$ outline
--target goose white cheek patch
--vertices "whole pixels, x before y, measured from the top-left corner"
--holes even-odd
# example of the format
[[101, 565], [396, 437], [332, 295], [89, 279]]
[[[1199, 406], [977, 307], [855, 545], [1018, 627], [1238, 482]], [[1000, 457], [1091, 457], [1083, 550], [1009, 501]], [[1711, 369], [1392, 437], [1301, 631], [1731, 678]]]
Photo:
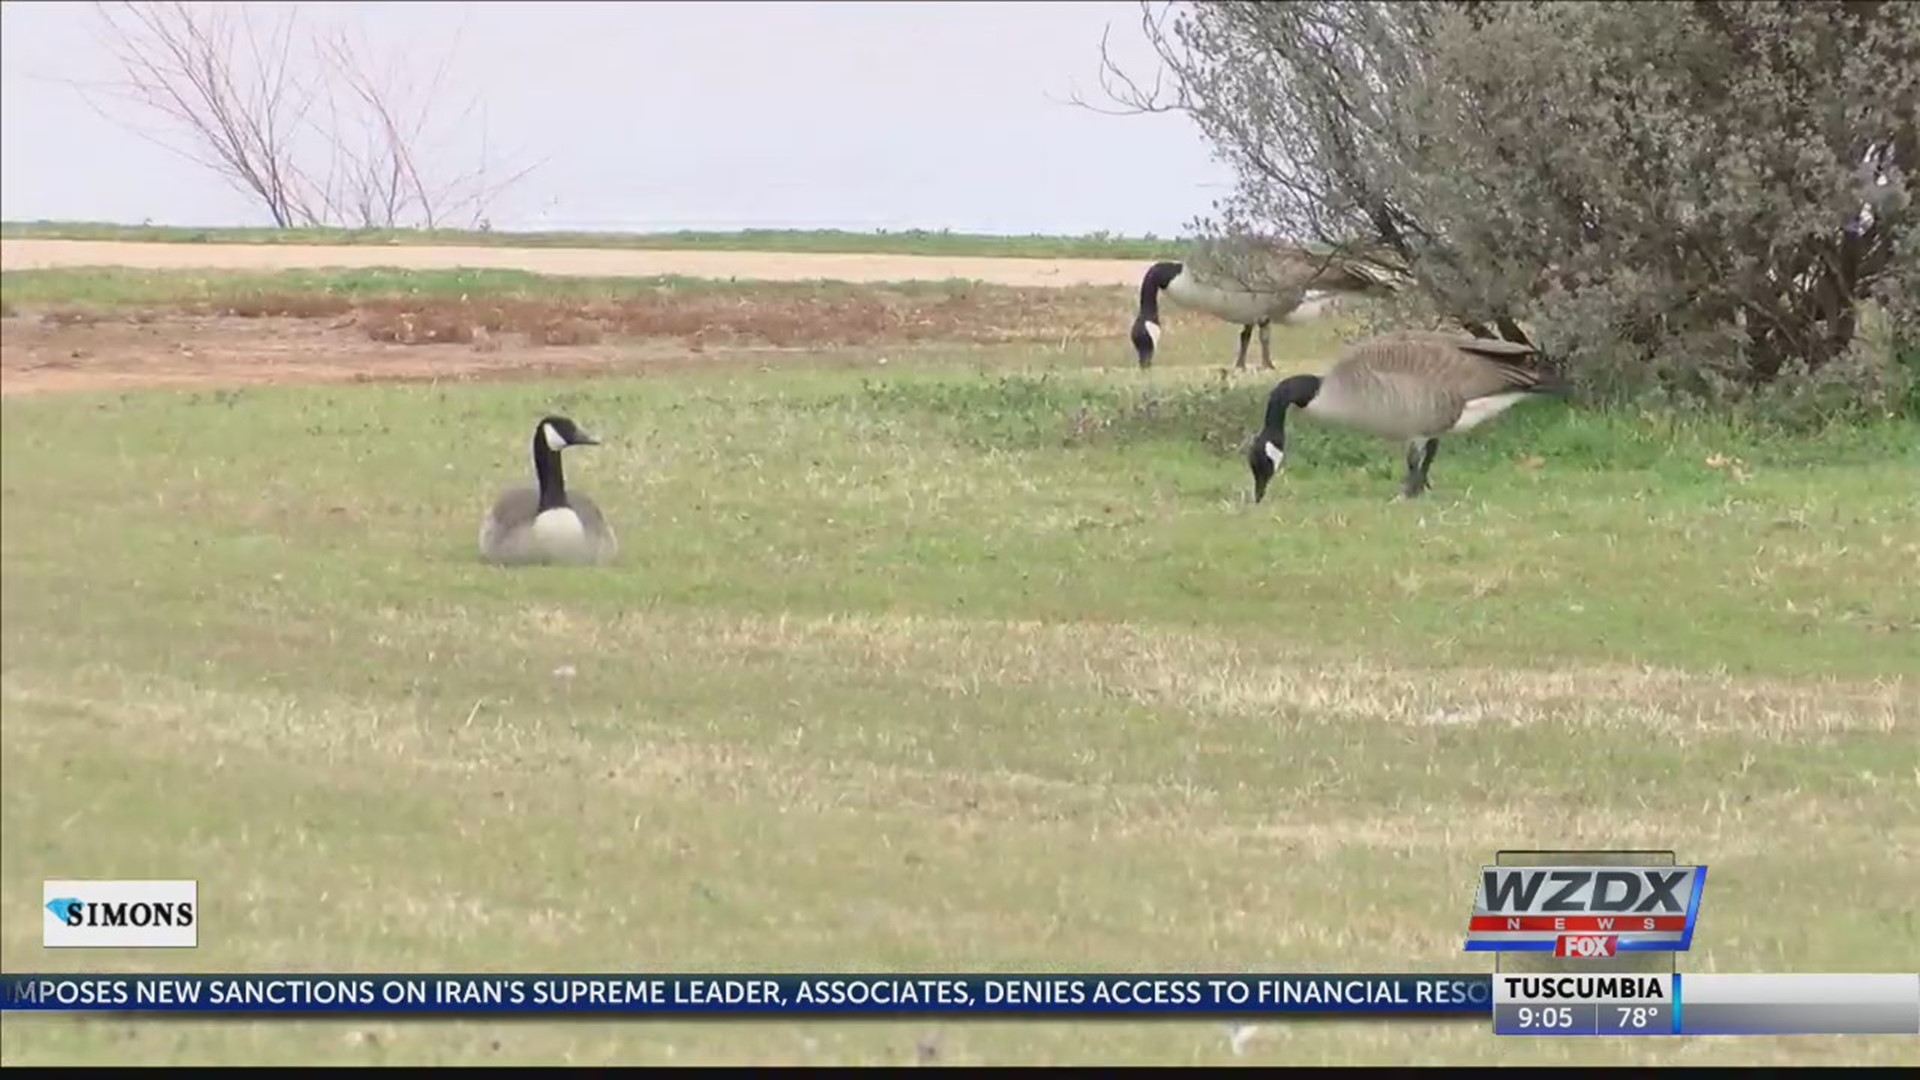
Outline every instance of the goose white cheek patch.
[[1284, 452], [1272, 442], [1267, 442], [1264, 447], [1264, 452], [1273, 465], [1277, 468], [1282, 464], [1284, 457]]
[[1149, 321], [1145, 323], [1145, 329], [1153, 346], [1157, 349], [1162, 334], [1161, 327], [1155, 322]]
[[545, 441], [549, 449], [558, 452], [565, 448], [566, 443], [552, 425], [548, 424], [542, 428]]

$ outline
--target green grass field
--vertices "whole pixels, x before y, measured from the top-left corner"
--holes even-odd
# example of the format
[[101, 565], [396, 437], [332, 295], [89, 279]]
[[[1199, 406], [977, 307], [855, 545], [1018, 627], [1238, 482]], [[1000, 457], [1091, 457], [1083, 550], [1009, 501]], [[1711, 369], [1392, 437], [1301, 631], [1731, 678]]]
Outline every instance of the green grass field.
[[516, 232], [439, 229], [360, 230], [333, 228], [211, 228], [38, 221], [0, 223], [0, 237], [160, 243], [405, 245], [648, 249], [1049, 258], [1156, 258], [1180, 251], [1180, 240], [1155, 237], [1000, 235], [924, 230], [857, 232], [838, 230], [799, 230], [681, 231], [658, 233], [583, 232]]
[[[1713, 868], [1690, 971], [1910, 970], [1920, 939], [1912, 898], [1920, 860], [1920, 426], [1899, 423], [1790, 440], [1756, 430], [1534, 403], [1441, 448], [1426, 500], [1396, 503], [1396, 450], [1302, 422], [1268, 502], [1251, 507], [1239, 454], [1271, 379], [1184, 366], [1098, 369], [1073, 351], [931, 349], [909, 368], [724, 370], [601, 381], [34, 395], [0, 405], [5, 752], [0, 759], [0, 957], [7, 971], [1484, 971], [1459, 949], [1475, 870], [1501, 846], [1670, 847]], [[263, 1023], [10, 1017], [0, 1033], [6, 1063], [911, 1063], [922, 1041], [945, 1063], [1915, 1063], [1914, 1039], [1499, 1040], [1485, 1023], [1277, 1023], [1233, 1057], [1219, 1023]], [[597, 497], [622, 535], [617, 567], [498, 571], [475, 563], [474, 531], [496, 489], [526, 480], [532, 422], [560, 409], [607, 439], [568, 456], [569, 484]], [[39, 883], [53, 877], [197, 877], [205, 910], [199, 948], [182, 955], [43, 951]], [[1300, 361], [1323, 339], [1288, 329], [1275, 350]], [[1168, 356], [1199, 358], [1198, 335], [1169, 338]]]

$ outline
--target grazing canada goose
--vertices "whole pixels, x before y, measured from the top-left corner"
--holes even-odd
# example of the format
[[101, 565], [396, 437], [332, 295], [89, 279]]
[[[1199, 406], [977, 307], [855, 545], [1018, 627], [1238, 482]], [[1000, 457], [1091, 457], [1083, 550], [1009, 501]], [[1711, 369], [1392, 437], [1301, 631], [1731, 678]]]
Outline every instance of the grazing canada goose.
[[502, 565], [547, 564], [590, 564], [608, 561], [618, 552], [617, 538], [598, 507], [588, 496], [567, 492], [560, 453], [569, 446], [598, 445], [600, 441], [563, 416], [546, 416], [536, 425], [532, 442], [532, 454], [538, 486], [518, 486], [500, 495], [481, 526], [478, 545], [485, 561]]
[[1280, 381], [1269, 394], [1263, 429], [1250, 446], [1247, 460], [1254, 479], [1254, 502], [1260, 502], [1271, 478], [1284, 459], [1286, 412], [1291, 405], [1306, 415], [1409, 446], [1402, 496], [1415, 498], [1428, 488], [1428, 475], [1441, 434], [1470, 430], [1527, 397], [1564, 392], [1565, 384], [1554, 375], [1524, 366], [1519, 361], [1534, 354], [1532, 346], [1500, 340], [1463, 337], [1440, 332], [1410, 331], [1377, 336], [1349, 346], [1324, 376], [1296, 375]]
[[1150, 366], [1162, 333], [1159, 299], [1162, 293], [1175, 302], [1242, 326], [1235, 369], [1244, 369], [1252, 333], [1258, 328], [1263, 367], [1271, 369], [1271, 322], [1303, 320], [1323, 314], [1334, 294], [1375, 292], [1397, 288], [1404, 279], [1395, 272], [1368, 260], [1314, 254], [1301, 249], [1241, 242], [1198, 246], [1186, 261], [1161, 261], [1150, 266], [1143, 277], [1137, 314], [1130, 335], [1142, 369]]

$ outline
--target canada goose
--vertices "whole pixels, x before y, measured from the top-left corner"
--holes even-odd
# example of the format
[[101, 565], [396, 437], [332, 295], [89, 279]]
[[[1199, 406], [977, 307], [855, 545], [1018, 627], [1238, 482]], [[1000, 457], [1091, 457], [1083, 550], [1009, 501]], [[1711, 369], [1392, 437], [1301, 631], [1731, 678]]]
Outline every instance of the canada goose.
[[1149, 267], [1142, 280], [1137, 313], [1130, 335], [1142, 369], [1150, 366], [1162, 333], [1159, 298], [1162, 293], [1177, 303], [1242, 326], [1235, 369], [1244, 369], [1252, 333], [1258, 328], [1263, 367], [1271, 369], [1271, 322], [1303, 320], [1323, 314], [1334, 294], [1374, 292], [1398, 287], [1403, 279], [1398, 273], [1366, 260], [1315, 254], [1299, 249], [1239, 241], [1198, 246], [1186, 261], [1161, 261]]
[[1470, 430], [1527, 397], [1564, 392], [1565, 384], [1556, 376], [1524, 366], [1518, 361], [1535, 353], [1531, 346], [1495, 339], [1468, 338], [1439, 332], [1409, 331], [1376, 336], [1348, 347], [1324, 376], [1296, 375], [1278, 382], [1269, 395], [1263, 429], [1250, 445], [1247, 460], [1254, 479], [1254, 502], [1260, 501], [1285, 452], [1285, 422], [1288, 406], [1300, 408], [1305, 414], [1385, 439], [1407, 443], [1407, 469], [1401, 494], [1409, 499], [1424, 493], [1440, 435]]
[[563, 416], [545, 416], [535, 427], [531, 450], [538, 485], [512, 488], [499, 496], [479, 530], [479, 547], [484, 560], [504, 566], [539, 563], [586, 564], [605, 562], [618, 553], [617, 537], [597, 506], [588, 496], [567, 492], [560, 453], [569, 446], [598, 445], [600, 441]]

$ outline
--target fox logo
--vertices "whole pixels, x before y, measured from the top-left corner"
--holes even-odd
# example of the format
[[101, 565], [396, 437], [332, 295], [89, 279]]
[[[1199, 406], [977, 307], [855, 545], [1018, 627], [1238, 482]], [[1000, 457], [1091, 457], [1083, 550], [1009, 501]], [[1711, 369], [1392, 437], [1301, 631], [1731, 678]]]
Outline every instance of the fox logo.
[[1618, 937], [1614, 935], [1563, 935], [1558, 938], [1554, 956], [1562, 958], [1582, 958], [1587, 959], [1610, 958], [1617, 955]]

